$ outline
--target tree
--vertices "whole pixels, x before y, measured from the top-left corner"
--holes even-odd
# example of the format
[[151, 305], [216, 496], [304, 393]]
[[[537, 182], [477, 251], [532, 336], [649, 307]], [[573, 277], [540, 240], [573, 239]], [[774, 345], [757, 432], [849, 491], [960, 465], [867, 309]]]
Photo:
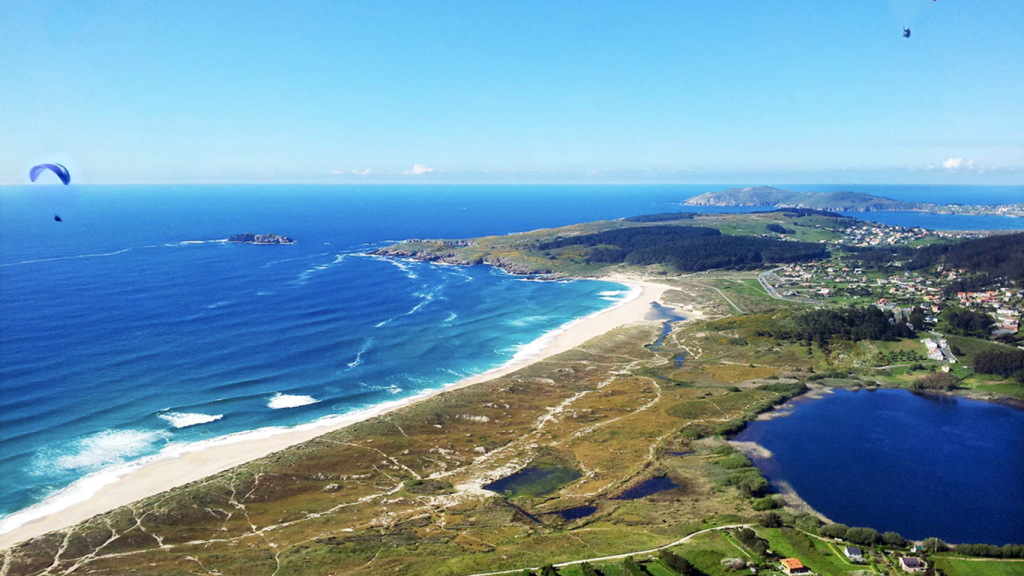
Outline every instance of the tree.
[[953, 374], [941, 372], [933, 372], [913, 382], [910, 386], [914, 389], [937, 390], [942, 390], [947, 391], [956, 388], [958, 380]]
[[993, 318], [985, 313], [978, 312], [950, 307], [945, 310], [942, 315], [943, 319], [948, 323], [952, 332], [959, 334], [966, 335], [987, 336], [990, 328], [995, 323]]
[[741, 543], [749, 548], [759, 557], [765, 557], [769, 548], [767, 541], [757, 536], [753, 530], [748, 528], [742, 528], [736, 531], [735, 536]]
[[819, 531], [821, 535], [832, 538], [845, 538], [849, 528], [845, 524], [837, 523], [822, 526]]
[[760, 517], [760, 524], [765, 527], [772, 528], [778, 528], [783, 526], [783, 521], [781, 516], [775, 512], [768, 512]]
[[921, 543], [926, 551], [935, 552], [947, 551], [949, 548], [947, 544], [943, 541], [941, 539], [932, 537], [933, 538], [927, 538]]
[[600, 576], [596, 569], [588, 562], [585, 562], [580, 565], [583, 576]]
[[540, 576], [558, 576], [558, 575], [552, 564], [547, 564], [541, 568]]
[[898, 533], [891, 531], [889, 531], [882, 534], [882, 541], [888, 546], [899, 548], [905, 547], [906, 543], [905, 539]]
[[623, 562], [623, 569], [628, 576], [647, 576], [647, 572], [640, 566], [636, 562], [632, 557], [627, 557]]
[[875, 529], [863, 527], [850, 527], [846, 533], [846, 539], [857, 544], [868, 545], [873, 545], [879, 542], [881, 538], [879, 534]]
[[752, 506], [755, 511], [762, 511], [773, 510], [782, 507], [782, 503], [776, 498], [772, 496], [765, 496], [754, 501]]
[[1024, 368], [1024, 350], [1020, 350], [993, 346], [976, 354], [973, 360], [973, 367], [976, 372], [986, 374], [996, 374], [1008, 377], [1013, 375]]
[[661, 559], [667, 566], [683, 576], [701, 576], [703, 573], [698, 569], [688, 560], [684, 557], [674, 553], [667, 549], [661, 551], [659, 555]]

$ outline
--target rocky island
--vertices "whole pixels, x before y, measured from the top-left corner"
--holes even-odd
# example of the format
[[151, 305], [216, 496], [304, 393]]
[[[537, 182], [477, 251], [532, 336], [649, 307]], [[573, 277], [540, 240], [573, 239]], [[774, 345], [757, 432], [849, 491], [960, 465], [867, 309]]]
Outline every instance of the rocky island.
[[245, 233], [241, 234], [236, 234], [232, 235], [228, 238], [228, 242], [239, 243], [257, 244], [262, 245], [287, 244], [291, 244], [295, 242], [292, 238], [286, 236], [282, 236], [274, 234], [260, 234]]

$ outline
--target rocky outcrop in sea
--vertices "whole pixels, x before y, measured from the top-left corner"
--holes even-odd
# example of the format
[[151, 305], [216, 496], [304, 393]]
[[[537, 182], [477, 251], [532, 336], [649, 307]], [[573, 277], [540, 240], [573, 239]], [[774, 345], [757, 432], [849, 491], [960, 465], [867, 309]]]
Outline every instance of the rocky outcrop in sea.
[[232, 235], [228, 238], [228, 242], [239, 243], [244, 243], [264, 245], [287, 244], [291, 244], [295, 242], [292, 238], [286, 236], [282, 236], [274, 234], [260, 234], [245, 233], [241, 234], [236, 234]]

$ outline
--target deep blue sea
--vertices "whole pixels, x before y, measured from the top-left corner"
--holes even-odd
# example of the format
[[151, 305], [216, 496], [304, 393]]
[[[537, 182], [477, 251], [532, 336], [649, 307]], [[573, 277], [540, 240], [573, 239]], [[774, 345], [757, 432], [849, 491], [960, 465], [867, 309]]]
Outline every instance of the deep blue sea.
[[[377, 259], [364, 254], [376, 246], [411, 237], [464, 237], [509, 233], [579, 222], [685, 209], [677, 204], [689, 197], [725, 186], [426, 186], [204, 185], [74, 186], [10, 186], [0, 188], [0, 479], [0, 516], [35, 508], [0, 521], [2, 531], [42, 510], [81, 496], [136, 462], [249, 431], [304, 424], [438, 388], [531, 353], [543, 337], [560, 326], [629, 297], [623, 285], [598, 282], [534, 282], [484, 267], [463, 268]], [[904, 199], [932, 198], [950, 202], [1001, 203], [1024, 199], [1022, 187], [869, 187], [863, 191]], [[299, 242], [288, 246], [227, 245], [222, 239], [239, 232], [284, 234]], [[955, 217], [945, 229], [1024, 228], [1024, 219]], [[860, 215], [905, 219], [904, 225], [920, 225], [926, 214]]]
[[835, 522], [897, 532], [907, 538], [920, 539], [934, 536], [953, 543], [1024, 544], [1024, 451], [1020, 448], [1024, 432], [1024, 410], [987, 402], [914, 394], [905, 390], [837, 391], [818, 400], [798, 401], [792, 415], [753, 423], [734, 440], [756, 442], [773, 453], [770, 459], [756, 461], [772, 484], [788, 483], [810, 506]]

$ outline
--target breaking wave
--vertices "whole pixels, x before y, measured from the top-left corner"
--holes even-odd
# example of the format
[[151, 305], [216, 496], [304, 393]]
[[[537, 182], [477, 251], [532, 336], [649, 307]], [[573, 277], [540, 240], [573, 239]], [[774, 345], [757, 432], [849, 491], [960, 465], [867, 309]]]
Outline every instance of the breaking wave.
[[314, 404], [321, 401], [307, 395], [294, 395], [277, 393], [268, 400], [267, 406], [272, 409], [282, 409], [299, 407]]
[[188, 413], [169, 412], [158, 415], [160, 418], [168, 422], [175, 428], [184, 428], [192, 426], [214, 422], [223, 418], [224, 414], [211, 415], [196, 413]]

